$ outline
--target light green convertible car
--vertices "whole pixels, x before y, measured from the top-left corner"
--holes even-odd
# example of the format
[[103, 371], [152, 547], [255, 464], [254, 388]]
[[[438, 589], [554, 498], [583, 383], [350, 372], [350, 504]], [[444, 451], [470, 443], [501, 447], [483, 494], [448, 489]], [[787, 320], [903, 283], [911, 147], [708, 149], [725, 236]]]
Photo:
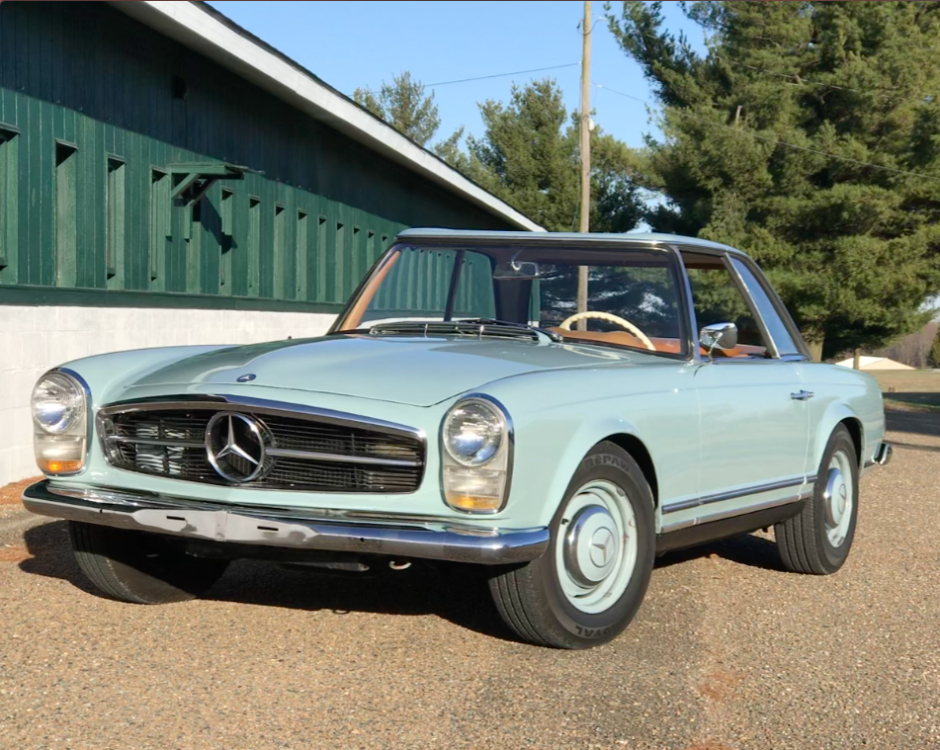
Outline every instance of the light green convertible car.
[[831, 574], [844, 564], [855, 534], [860, 475], [889, 457], [880, 389], [868, 374], [812, 362], [795, 325], [756, 265], [739, 250], [691, 238], [654, 234], [596, 235], [410, 230], [402, 234], [368, 274], [326, 336], [235, 347], [182, 347], [122, 352], [75, 361], [42, 376], [33, 395], [36, 458], [47, 479], [28, 488], [23, 499], [30, 511], [69, 520], [73, 550], [84, 573], [103, 593], [128, 602], [159, 603], [199, 596], [220, 577], [230, 559], [252, 557], [346, 571], [402, 569], [415, 562], [442, 561], [487, 566], [492, 596], [505, 622], [524, 640], [547, 646], [583, 648], [609, 641], [627, 626], [645, 595], [657, 553], [774, 525], [782, 563], [793, 572]]

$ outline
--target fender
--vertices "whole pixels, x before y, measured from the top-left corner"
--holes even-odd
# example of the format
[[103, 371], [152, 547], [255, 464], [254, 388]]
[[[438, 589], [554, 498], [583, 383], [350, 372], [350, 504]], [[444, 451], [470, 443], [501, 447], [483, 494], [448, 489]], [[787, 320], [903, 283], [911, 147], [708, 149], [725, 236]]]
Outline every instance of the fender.
[[809, 475], [815, 474], [832, 433], [840, 423], [848, 419], [854, 420], [857, 424], [862, 438], [862, 443], [859, 447], [862, 456], [865, 457], [866, 433], [863, 420], [846, 404], [840, 401], [833, 401], [826, 408], [822, 416], [811, 435], [811, 445], [809, 446], [808, 465], [806, 470]]
[[550, 472], [541, 482], [544, 501], [539, 504], [536, 510], [537, 515], [526, 520], [536, 525], [549, 525], [563, 499], [571, 479], [586, 454], [597, 444], [614, 435], [623, 434], [630, 435], [642, 442], [652, 456], [652, 452], [635, 425], [626, 419], [613, 416], [602, 420], [592, 420], [588, 423], [572, 420], [568, 422], [573, 431], [555, 454], [555, 460], [549, 462]]

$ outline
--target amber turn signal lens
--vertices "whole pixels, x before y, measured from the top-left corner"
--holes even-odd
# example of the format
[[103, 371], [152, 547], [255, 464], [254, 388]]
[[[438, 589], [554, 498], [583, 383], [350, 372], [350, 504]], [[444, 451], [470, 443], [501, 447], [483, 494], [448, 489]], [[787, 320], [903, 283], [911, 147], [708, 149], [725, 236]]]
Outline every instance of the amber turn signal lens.
[[463, 495], [454, 495], [448, 492], [447, 497], [447, 501], [452, 507], [469, 511], [490, 511], [498, 509], [500, 504], [500, 497], [494, 497]]
[[37, 462], [41, 471], [51, 474], [66, 473], [76, 472], [82, 468], [83, 462], [79, 460], [72, 460], [40, 459]]

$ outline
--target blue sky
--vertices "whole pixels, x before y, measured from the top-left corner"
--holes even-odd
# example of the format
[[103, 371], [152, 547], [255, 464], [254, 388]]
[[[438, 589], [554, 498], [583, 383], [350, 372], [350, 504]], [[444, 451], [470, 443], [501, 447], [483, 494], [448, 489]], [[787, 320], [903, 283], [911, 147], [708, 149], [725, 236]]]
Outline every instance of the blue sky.
[[[350, 97], [356, 87], [375, 89], [398, 72], [408, 70], [426, 84], [581, 62], [581, 51], [578, 24], [583, 14], [583, 2], [565, 0], [554, 2], [211, 2], [219, 11], [298, 62]], [[487, 99], [508, 100], [512, 85], [547, 76], [554, 77], [562, 88], [569, 111], [579, 104], [580, 67], [575, 65], [561, 69], [434, 87], [442, 123], [437, 138], [444, 138], [463, 124], [469, 133], [481, 134], [482, 124], [476, 103]], [[647, 100], [653, 99], [639, 67], [621, 51], [602, 20], [593, 27], [592, 82]], [[643, 133], [656, 131], [643, 104], [593, 86], [592, 101], [598, 125], [633, 146], [641, 146]], [[696, 46], [702, 47], [702, 32], [682, 15], [677, 3], [664, 4], [668, 29], [685, 32]], [[603, 19], [603, 2], [594, 1], [593, 16]]]

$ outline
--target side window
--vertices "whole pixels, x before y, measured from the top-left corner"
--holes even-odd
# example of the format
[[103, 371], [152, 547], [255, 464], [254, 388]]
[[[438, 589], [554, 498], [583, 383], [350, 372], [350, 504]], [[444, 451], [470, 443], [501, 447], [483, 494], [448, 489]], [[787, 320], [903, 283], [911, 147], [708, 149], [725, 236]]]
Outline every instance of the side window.
[[731, 262], [741, 278], [763, 321], [765, 326], [777, 349], [779, 355], [800, 354], [799, 349], [762, 285], [748, 266], [738, 258], [732, 258]]
[[733, 351], [715, 351], [715, 356], [744, 358], [753, 357], [766, 357], [770, 349], [761, 332], [754, 314], [728, 268], [719, 256], [683, 253], [683, 258], [689, 277], [694, 308], [699, 329], [713, 324], [729, 322], [736, 324], [738, 331], [738, 344]]

